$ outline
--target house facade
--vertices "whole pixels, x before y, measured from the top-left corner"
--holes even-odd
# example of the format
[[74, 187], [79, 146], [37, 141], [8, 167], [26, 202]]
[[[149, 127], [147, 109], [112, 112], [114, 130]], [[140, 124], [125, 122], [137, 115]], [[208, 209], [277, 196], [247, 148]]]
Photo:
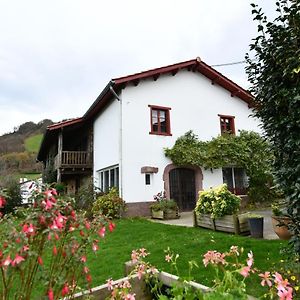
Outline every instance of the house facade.
[[232, 191], [242, 195], [246, 184], [246, 175], [243, 170], [233, 166], [221, 169], [206, 169], [193, 166], [177, 167], [164, 154], [164, 148], [171, 148], [177, 139], [191, 129], [201, 140], [206, 141], [225, 132], [237, 135], [239, 130], [251, 130], [259, 132], [259, 121], [251, 117], [252, 97], [248, 92], [197, 58], [192, 60], [139, 73], [111, 80], [82, 118], [83, 122], [91, 124], [93, 147], [93, 177], [96, 185], [104, 191], [113, 186], [118, 187], [120, 195], [127, 203], [129, 215], [147, 215], [154, 195], [161, 191], [165, 191], [168, 198], [172, 198], [176, 200], [181, 210], [190, 210], [194, 208], [197, 196], [199, 190], [206, 189], [226, 182]]

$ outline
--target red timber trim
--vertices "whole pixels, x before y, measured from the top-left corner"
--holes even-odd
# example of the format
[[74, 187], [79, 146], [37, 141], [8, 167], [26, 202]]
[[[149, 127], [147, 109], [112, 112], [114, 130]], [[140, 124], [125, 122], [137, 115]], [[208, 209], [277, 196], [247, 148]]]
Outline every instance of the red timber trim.
[[221, 134], [225, 133], [223, 126], [222, 128], [222, 124], [221, 120], [222, 118], [224, 119], [228, 119], [230, 123], [229, 122], [230, 126], [231, 134], [234, 135], [235, 135], [235, 116], [229, 115], [218, 114], [220, 122], [220, 124]]
[[[168, 136], [172, 136], [171, 132], [170, 117], [170, 112], [171, 108], [169, 107], [160, 106], [154, 105], [148, 105], [148, 106], [150, 109], [150, 126], [151, 130], [149, 133], [149, 134], [156, 135]], [[158, 118], [158, 131], [154, 131], [153, 129], [152, 118], [152, 110], [165, 111], [166, 115], [166, 131], [168, 132], [161, 132], [160, 129], [160, 122]]]
[[73, 119], [72, 119], [60, 122], [47, 126], [47, 130], [52, 131], [50, 130], [54, 130], [65, 127], [75, 124], [83, 122], [85, 120], [82, 118], [75, 118]]

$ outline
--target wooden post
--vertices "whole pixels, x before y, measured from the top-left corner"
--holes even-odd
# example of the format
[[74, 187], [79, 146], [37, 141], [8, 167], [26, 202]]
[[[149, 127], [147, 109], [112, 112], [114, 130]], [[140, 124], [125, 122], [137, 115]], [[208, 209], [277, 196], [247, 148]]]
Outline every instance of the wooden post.
[[235, 214], [233, 216], [234, 230], [236, 235], [239, 235], [240, 233], [240, 228], [238, 216]]
[[58, 161], [57, 178], [57, 182], [60, 183], [61, 181], [61, 168], [60, 170], [62, 159], [63, 142], [63, 138], [62, 129], [61, 129], [58, 135]]

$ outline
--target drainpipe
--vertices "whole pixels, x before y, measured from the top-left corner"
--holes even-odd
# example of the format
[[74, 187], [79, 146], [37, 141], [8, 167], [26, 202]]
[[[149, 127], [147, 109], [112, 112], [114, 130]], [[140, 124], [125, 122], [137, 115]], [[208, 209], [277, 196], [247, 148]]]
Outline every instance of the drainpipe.
[[114, 82], [112, 82], [112, 84], [110, 86], [110, 90], [119, 102], [120, 103], [119, 108], [119, 193], [121, 198], [123, 198], [123, 168], [122, 149], [122, 118], [123, 120], [122, 111], [122, 98], [117, 94], [113, 88]]

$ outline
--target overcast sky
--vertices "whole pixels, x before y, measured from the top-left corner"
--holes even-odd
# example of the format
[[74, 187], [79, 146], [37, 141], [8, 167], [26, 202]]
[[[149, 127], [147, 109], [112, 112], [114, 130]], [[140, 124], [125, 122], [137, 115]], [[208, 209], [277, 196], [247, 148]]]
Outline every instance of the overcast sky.
[[[127, 75], [149, 69], [192, 59], [198, 56], [210, 65], [242, 61], [251, 41], [256, 35], [256, 24], [252, 21], [250, 1], [246, 0], [117, 0], [35, 0], [0, 0], [0, 134], [11, 132], [13, 128], [27, 121], [37, 122], [46, 118], [56, 121], [63, 119], [82, 116], [111, 78]], [[244, 70], [244, 64], [228, 67], [217, 67], [219, 71], [245, 88], [249, 87]], [[274, 16], [275, 5], [273, 0], [252, 0], [262, 6], [267, 14]]]

